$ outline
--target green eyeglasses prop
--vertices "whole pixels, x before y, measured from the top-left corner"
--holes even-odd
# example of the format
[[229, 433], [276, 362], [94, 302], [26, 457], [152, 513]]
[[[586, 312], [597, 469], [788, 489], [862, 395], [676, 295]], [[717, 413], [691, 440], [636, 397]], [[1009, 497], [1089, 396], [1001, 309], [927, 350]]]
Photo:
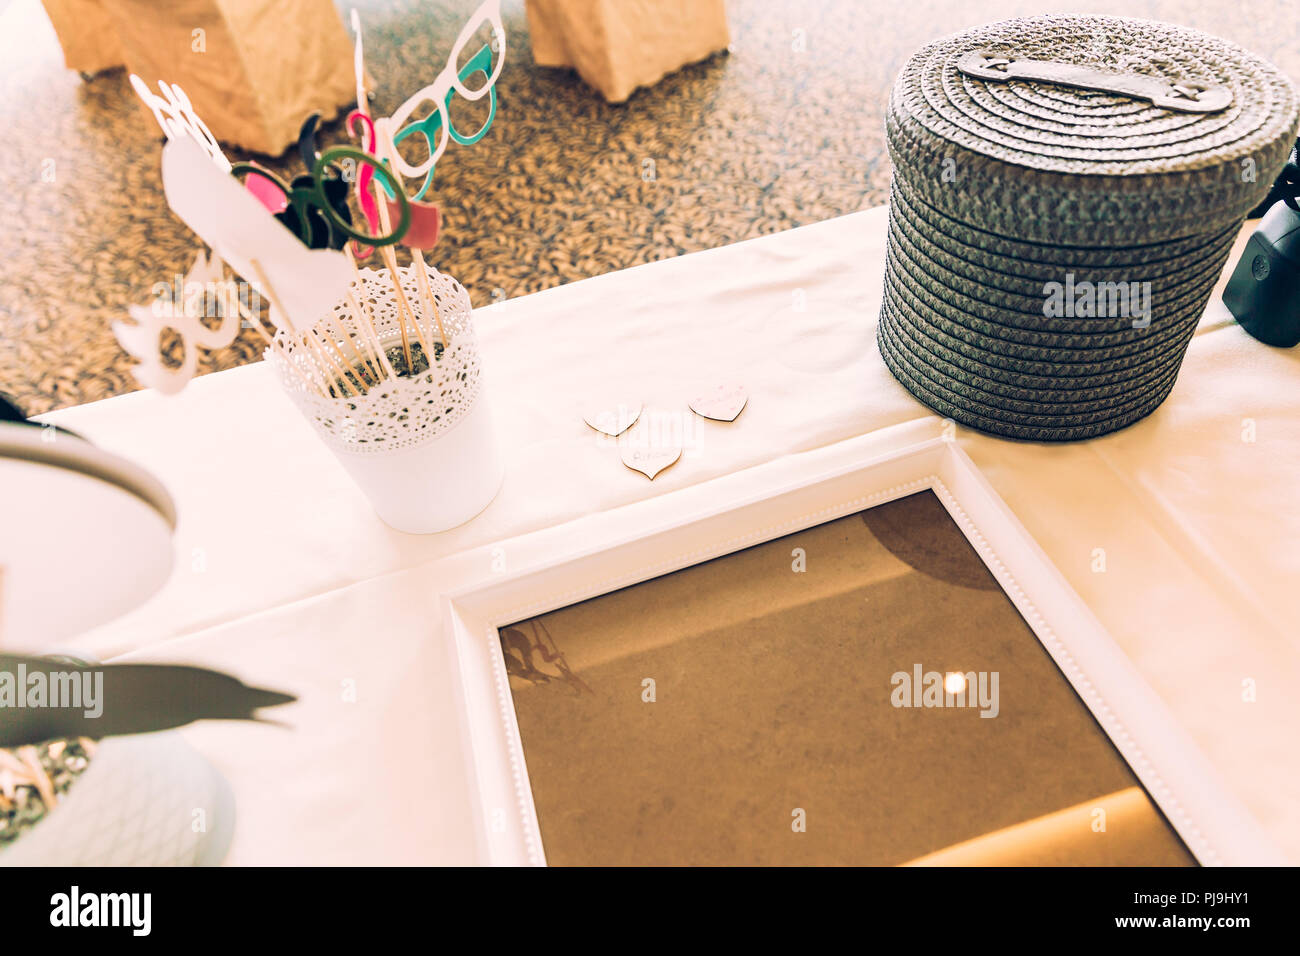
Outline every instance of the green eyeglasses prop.
[[[278, 218], [296, 232], [308, 248], [341, 248], [345, 240], [338, 235], [374, 247], [398, 243], [410, 228], [412, 217], [410, 202], [393, 172], [373, 155], [350, 146], [335, 146], [324, 151], [317, 159], [309, 174], [295, 178], [291, 187], [264, 167], [245, 162], [233, 164], [232, 175], [255, 175], [264, 178], [285, 195], [289, 206]], [[347, 160], [355, 162], [358, 170], [369, 165], [401, 210], [397, 224], [388, 235], [369, 235], [353, 228], [346, 203], [347, 187], [338, 162]], [[327, 236], [317, 235], [317, 220], [323, 221]], [[335, 201], [331, 201], [330, 191], [336, 192]]]
[[[420, 133], [424, 138], [430, 156], [434, 156], [436, 149], [435, 144], [440, 142], [444, 115], [447, 123], [447, 132], [452, 140], [463, 146], [475, 145], [489, 130], [495, 117], [497, 103], [494, 84], [488, 89], [489, 103], [488, 116], [479, 129], [469, 136], [460, 133], [451, 121], [451, 102], [457, 91], [454, 87], [448, 90], [441, 109], [436, 108], [427, 116], [404, 127], [393, 138], [394, 146], [416, 133]], [[490, 45], [484, 45], [466, 64], [459, 74], [460, 83], [465, 86], [477, 75], [482, 74], [485, 84], [490, 80], [493, 66], [493, 52]], [[431, 186], [436, 166], [430, 164], [420, 189], [413, 198], [422, 199]]]

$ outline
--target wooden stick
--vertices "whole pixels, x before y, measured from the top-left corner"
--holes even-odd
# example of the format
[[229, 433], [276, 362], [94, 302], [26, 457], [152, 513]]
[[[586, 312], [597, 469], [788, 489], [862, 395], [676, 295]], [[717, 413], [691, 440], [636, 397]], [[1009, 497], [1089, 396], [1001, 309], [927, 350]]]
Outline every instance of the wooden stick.
[[321, 381], [313, 381], [293, 359], [291, 354], [281, 341], [267, 332], [259, 317], [252, 315], [247, 307], [236, 296], [236, 301], [241, 317], [250, 323], [258, 332], [271, 348], [279, 353], [283, 362], [292, 370], [309, 389], [318, 391], [322, 396], [327, 396], [327, 389]]
[[[342, 367], [365, 389], [366, 384], [361, 377], [361, 372], [352, 368], [353, 361], [345, 352], [328, 327], [324, 327], [325, 320], [312, 330], [313, 336], [324, 345], [331, 359], [337, 359]], [[330, 315], [329, 321], [336, 324], [334, 317]], [[347, 338], [346, 332], [343, 338]]]
[[[309, 349], [323, 367], [327, 367], [340, 381], [341, 390], [349, 395], [354, 395], [355, 391], [346, 379], [346, 373], [325, 352], [320, 344], [314, 339], [309, 331], [295, 331], [296, 341], [305, 348]], [[333, 391], [333, 385], [328, 389]]]
[[[353, 311], [357, 328], [368, 330], [369, 334], [366, 344], [377, 363], [394, 381], [397, 376], [386, 356], [386, 351], [377, 333], [370, 314], [369, 303], [358, 303], [356, 296], [349, 287], [349, 303]], [[368, 118], [370, 114], [362, 54], [359, 16], [354, 8], [352, 12], [352, 21], [357, 34], [356, 59], [355, 67], [358, 99], [356, 110]], [[353, 269], [357, 290], [363, 292], [365, 287], [352, 248], [352, 243], [344, 243], [344, 250]], [[377, 367], [376, 375], [379, 380]]]
[[316, 340], [322, 344], [332, 366], [343, 373], [345, 377], [350, 374], [353, 379], [357, 382], [359, 394], [365, 394], [369, 387], [363, 379], [360, 372], [352, 367], [352, 362], [331, 335], [322, 332], [314, 328], [311, 333]]
[[[413, 265], [417, 266], [419, 283], [423, 296], [436, 321], [440, 339], [445, 351], [448, 345], [448, 341], [427, 275], [427, 269], [423, 251], [412, 247]], [[430, 360], [431, 365], [433, 360], [431, 355]]]
[[375, 346], [368, 337], [364, 314], [350, 283], [347, 292], [349, 307], [352, 311], [354, 332], [349, 333], [347, 324], [335, 316], [335, 323], [344, 334], [349, 344], [376, 383], [384, 379], [384, 373], [376, 355]]
[[407, 332], [405, 311], [403, 307], [404, 296], [401, 289], [399, 280], [396, 276], [396, 260], [389, 250], [385, 261], [392, 260], [388, 267], [396, 292], [398, 303], [398, 321], [403, 352], [406, 362], [406, 367], [408, 374], [413, 376], [413, 363], [410, 350], [409, 340]]
[[[316, 356], [323, 365], [333, 364], [318, 343], [314, 341], [307, 331], [300, 331], [280, 301], [259, 262], [255, 259], [251, 259], [250, 264], [257, 274], [266, 291], [267, 296], [272, 306], [282, 313], [294, 331], [295, 340], [305, 344], [313, 349]], [[341, 368], [336, 368], [343, 389], [350, 394], [354, 392]]]
[[[425, 338], [418, 317], [405, 294], [401, 281], [402, 272], [398, 266], [395, 253], [387, 246], [388, 258], [391, 262], [390, 268], [398, 278], [395, 284], [398, 291], [399, 305], [410, 314], [412, 326], [431, 366], [434, 359], [434, 355], [428, 342]], [[411, 269], [415, 269], [414, 261], [411, 265]]]
[[415, 331], [417, 339], [432, 359], [419, 324], [419, 320], [406, 295], [402, 284], [403, 272], [391, 247], [382, 247], [381, 253], [389, 270], [396, 295], [404, 349], [407, 349], [408, 370], [413, 375], [413, 365], [410, 358], [406, 326], [409, 318], [410, 327]]
[[[379, 248], [390, 271], [397, 298], [403, 327], [405, 323], [405, 316], [409, 314], [417, 338], [425, 351], [430, 367], [432, 367], [434, 355], [424, 335], [417, 316], [411, 307], [401, 283], [401, 272], [398, 267], [395, 253], [391, 245], [386, 245]], [[391, 232], [391, 224], [386, 198], [379, 194], [382, 187], [374, 187], [378, 204], [381, 226], [385, 233]], [[408, 372], [414, 374], [408, 348], [406, 356], [408, 364]], [[408, 347], [404, 327], [403, 336], [404, 348]]]
[[385, 377], [396, 378], [395, 373], [388, 362], [381, 343], [370, 319], [368, 307], [358, 301], [355, 294], [349, 289], [349, 303], [354, 312], [358, 335], [369, 354], [369, 360], [376, 374], [376, 381], [382, 381]]
[[[425, 352], [428, 364], [431, 369], [435, 358], [434, 353], [425, 337], [417, 315], [411, 307], [402, 287], [395, 253], [390, 245], [379, 247], [389, 268], [397, 298], [402, 328], [402, 337], [408, 365], [408, 373], [414, 374], [405, 329], [405, 317], [409, 312], [417, 338]], [[375, 198], [382, 229], [387, 234], [391, 234], [391, 218], [389, 212], [386, 193], [382, 184], [372, 178], [371, 185]], [[389, 141], [381, 149], [391, 147], [395, 153], [395, 149]], [[395, 157], [388, 156], [389, 161], [396, 167]], [[418, 259], [422, 268], [424, 263], [422, 254]], [[440, 316], [438, 322], [441, 329]]]
[[364, 375], [376, 384], [380, 381], [381, 376], [377, 369], [373, 367], [368, 356], [364, 355], [362, 350], [356, 343], [352, 335], [348, 332], [345, 324], [335, 315], [331, 320], [334, 327], [340, 335], [342, 341], [352, 354], [352, 360], [357, 364]]
[[[398, 314], [404, 355], [406, 360], [408, 374], [413, 375], [413, 363], [411, 358], [406, 327], [406, 314], [410, 311], [402, 289], [395, 254], [390, 244], [376, 247], [389, 270], [398, 305]], [[391, 220], [388, 212], [386, 196], [383, 192], [383, 186], [372, 180], [371, 185], [378, 211], [382, 230], [386, 234], [391, 234]]]
[[[374, 326], [369, 302], [364, 301], [358, 303], [355, 293], [349, 288], [350, 303], [354, 310], [354, 314], [358, 314], [364, 322], [370, 337], [368, 344], [389, 377], [396, 379], [396, 373], [387, 359], [386, 352]], [[353, 269], [357, 290], [364, 292], [365, 284], [361, 275], [356, 261], [349, 246], [345, 246], [345, 251]]]
[[320, 344], [315, 338], [313, 332], [309, 331], [300, 333], [306, 343], [314, 349], [314, 354], [325, 364], [330, 368], [346, 393], [350, 396], [364, 393], [355, 389], [347, 379], [347, 373], [343, 368]]
[[278, 350], [284, 362], [311, 388], [317, 390], [323, 397], [328, 397], [329, 387], [314, 369], [310, 369], [311, 376], [299, 365], [281, 339], [268, 332], [263, 325], [260, 316], [252, 314], [246, 306], [237, 299], [237, 304], [242, 318], [247, 319], [256, 329], [272, 348]]

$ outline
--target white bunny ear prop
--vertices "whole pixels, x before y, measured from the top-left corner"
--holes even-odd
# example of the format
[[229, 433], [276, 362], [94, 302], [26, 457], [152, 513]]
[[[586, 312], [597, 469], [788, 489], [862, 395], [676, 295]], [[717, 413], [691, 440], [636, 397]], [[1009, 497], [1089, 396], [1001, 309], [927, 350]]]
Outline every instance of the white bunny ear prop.
[[153, 93], [138, 75], [131, 73], [129, 80], [140, 99], [149, 107], [169, 141], [186, 136], [198, 144], [212, 161], [225, 172], [231, 171], [231, 165], [213, 134], [200, 117], [195, 113], [188, 97], [180, 87], [158, 81], [162, 96]]
[[163, 148], [162, 175], [164, 191], [172, 211], [249, 283], [261, 286], [261, 294], [280, 307], [272, 314], [277, 323], [291, 333], [307, 329], [346, 295], [351, 279], [350, 266], [342, 253], [330, 249], [310, 250], [278, 220], [234, 177], [213, 166], [196, 142], [178, 138], [169, 141]]
[[157, 122], [164, 133], [170, 140], [174, 134], [170, 122], [173, 105], [165, 99], [153, 93], [139, 76], [133, 73], [129, 77], [129, 81], [137, 95], [152, 112]]

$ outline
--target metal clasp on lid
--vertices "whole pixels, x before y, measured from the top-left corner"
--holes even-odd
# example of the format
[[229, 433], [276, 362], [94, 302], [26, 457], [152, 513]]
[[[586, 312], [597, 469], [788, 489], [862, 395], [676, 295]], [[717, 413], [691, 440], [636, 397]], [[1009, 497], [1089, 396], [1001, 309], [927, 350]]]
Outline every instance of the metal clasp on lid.
[[962, 73], [982, 80], [1003, 82], [1014, 79], [1051, 83], [1077, 88], [1128, 96], [1149, 101], [1156, 107], [1182, 112], [1209, 113], [1226, 109], [1232, 102], [1232, 91], [1226, 87], [1181, 80], [1172, 82], [1141, 74], [1108, 72], [1084, 65], [1029, 59], [1014, 59], [981, 51], [972, 51], [963, 55], [956, 64]]

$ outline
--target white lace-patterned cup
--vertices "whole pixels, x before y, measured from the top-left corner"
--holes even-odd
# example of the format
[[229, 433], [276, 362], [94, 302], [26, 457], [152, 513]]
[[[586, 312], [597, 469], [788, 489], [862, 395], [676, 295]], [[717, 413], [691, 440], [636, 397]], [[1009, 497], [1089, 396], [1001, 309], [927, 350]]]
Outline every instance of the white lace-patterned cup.
[[[307, 385], [303, 378], [336, 380], [309, 349], [298, 346], [282, 333], [276, 333], [288, 354], [267, 348], [266, 359], [276, 367], [283, 387], [369, 500], [380, 518], [398, 531], [428, 534], [461, 525], [482, 511], [493, 500], [504, 478], [504, 466], [496, 441], [491, 414], [481, 387], [481, 366], [468, 293], [456, 280], [430, 267], [426, 271], [448, 344], [429, 368], [414, 376], [383, 381], [361, 396], [327, 397]], [[389, 350], [402, 345], [398, 305], [388, 270], [363, 269], [355, 299], [368, 316], [382, 345]], [[321, 335], [339, 342], [335, 322], [356, 341], [366, 316], [355, 316], [351, 301], [345, 298], [317, 327]], [[432, 316], [422, 315], [422, 299], [414, 264], [402, 271], [402, 288], [412, 309], [420, 316], [425, 339], [434, 345], [440, 337]]]

